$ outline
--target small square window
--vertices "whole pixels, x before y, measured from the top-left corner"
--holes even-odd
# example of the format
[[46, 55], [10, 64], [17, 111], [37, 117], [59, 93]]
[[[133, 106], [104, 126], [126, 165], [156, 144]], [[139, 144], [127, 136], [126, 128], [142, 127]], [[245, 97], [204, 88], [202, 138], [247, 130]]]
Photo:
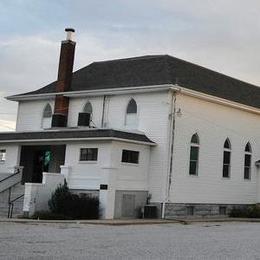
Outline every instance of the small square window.
[[0, 152], [0, 162], [5, 162], [6, 160], [6, 150], [5, 149], [1, 149]]
[[187, 209], [187, 215], [189, 216], [193, 216], [194, 214], [194, 206], [188, 206]]
[[138, 164], [139, 162], [139, 151], [123, 150], [122, 153], [122, 157], [121, 162], [129, 163]]
[[222, 215], [226, 215], [226, 207], [224, 206], [220, 206], [219, 209], [219, 214]]
[[98, 155], [98, 148], [81, 148], [80, 151], [80, 161], [97, 161]]

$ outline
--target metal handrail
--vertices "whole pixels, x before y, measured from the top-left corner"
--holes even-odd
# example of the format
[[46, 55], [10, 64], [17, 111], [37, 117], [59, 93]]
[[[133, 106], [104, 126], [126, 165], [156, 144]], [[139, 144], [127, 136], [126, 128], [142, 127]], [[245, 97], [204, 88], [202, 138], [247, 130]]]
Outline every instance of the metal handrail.
[[8, 176], [1, 180], [0, 179], [0, 183], [8, 179], [13, 177], [14, 176], [19, 174], [20, 173], [20, 169], [16, 169], [18, 170], [14, 173]]
[[8, 214], [8, 218], [12, 218], [13, 210], [14, 206], [14, 202], [23, 197], [24, 197], [24, 194], [21, 195], [10, 201], [9, 200]]

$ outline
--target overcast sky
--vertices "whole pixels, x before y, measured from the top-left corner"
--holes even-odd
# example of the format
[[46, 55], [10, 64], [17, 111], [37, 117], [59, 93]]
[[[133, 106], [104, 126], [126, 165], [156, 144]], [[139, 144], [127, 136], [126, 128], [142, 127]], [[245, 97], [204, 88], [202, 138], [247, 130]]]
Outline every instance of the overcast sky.
[[0, 0], [0, 130], [8, 130], [14, 128], [17, 107], [15, 102], [5, 101], [4, 96], [35, 90], [56, 79], [59, 54], [60, 42], [65, 38], [64, 27], [72, 27], [76, 29], [76, 39], [77, 43], [74, 70], [95, 61], [150, 54], [167, 54], [193, 62], [209, 68], [255, 84], [260, 85], [260, 0], [254, 0], [108, 0]]

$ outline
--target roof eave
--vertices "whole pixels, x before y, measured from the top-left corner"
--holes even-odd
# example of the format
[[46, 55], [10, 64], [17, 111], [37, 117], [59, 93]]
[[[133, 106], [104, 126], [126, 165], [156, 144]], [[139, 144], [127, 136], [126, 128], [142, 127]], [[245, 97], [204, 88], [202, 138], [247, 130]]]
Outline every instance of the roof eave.
[[69, 97], [95, 96], [110, 95], [118, 94], [135, 93], [156, 92], [166, 90], [167, 90], [175, 85], [171, 84], [166, 83], [168, 84], [154, 85], [141, 86], [127, 87], [123, 87], [104, 89], [85, 90], [79, 91], [58, 92], [52, 93], [35, 94], [25, 95], [17, 95], [5, 97], [8, 100], [15, 101], [36, 100], [48, 99], [55, 98], [56, 95], [63, 95]]

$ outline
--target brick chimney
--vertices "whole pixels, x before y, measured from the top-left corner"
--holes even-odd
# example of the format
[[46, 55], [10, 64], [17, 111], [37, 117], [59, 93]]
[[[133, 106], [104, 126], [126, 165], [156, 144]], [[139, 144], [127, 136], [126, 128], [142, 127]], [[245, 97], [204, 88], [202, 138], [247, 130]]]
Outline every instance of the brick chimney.
[[[61, 44], [60, 58], [59, 62], [58, 75], [56, 86], [56, 93], [62, 92], [67, 92], [70, 88], [72, 77], [74, 59], [75, 47], [76, 43], [72, 39], [73, 34], [75, 30], [71, 28], [66, 28], [67, 35], [66, 40], [62, 41]], [[57, 94], [55, 98], [55, 102], [54, 113], [52, 119], [52, 127], [67, 127], [67, 119], [69, 104], [69, 98], [64, 96], [61, 94]]]

